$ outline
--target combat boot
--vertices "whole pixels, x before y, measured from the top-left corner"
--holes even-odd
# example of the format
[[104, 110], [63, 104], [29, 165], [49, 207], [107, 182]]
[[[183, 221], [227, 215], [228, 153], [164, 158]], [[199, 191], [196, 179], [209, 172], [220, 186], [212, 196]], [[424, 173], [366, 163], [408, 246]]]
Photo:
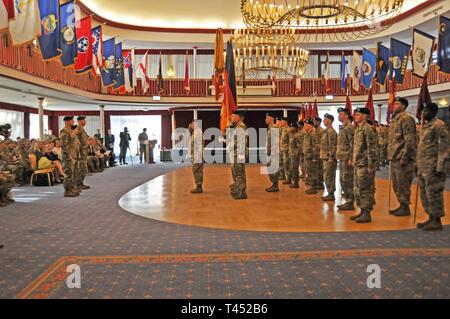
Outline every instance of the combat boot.
[[272, 183], [274, 184], [270, 187], [266, 189], [266, 192], [272, 193], [273, 192], [279, 192], [279, 190], [278, 183]]
[[342, 205], [338, 205], [338, 209], [342, 211], [353, 211], [355, 210], [354, 203], [353, 201], [349, 201]]
[[68, 189], [66, 189], [64, 195], [64, 197], [76, 197], [79, 195], [75, 193]]
[[411, 216], [411, 214], [409, 206], [405, 204], [402, 204], [400, 208], [397, 212], [394, 213], [394, 216], [399, 217], [404, 217]]
[[296, 189], [300, 188], [299, 183], [298, 181], [294, 182], [293, 183], [288, 186], [293, 189]]
[[369, 209], [365, 209], [364, 208], [363, 213], [360, 217], [355, 220], [358, 223], [370, 223], [372, 220], [371, 215], [371, 211]]
[[91, 187], [83, 184], [82, 182], [80, 186], [79, 186], [81, 190], [86, 190], [91, 189]]
[[364, 214], [364, 209], [361, 209], [360, 213], [354, 216], [350, 217], [350, 220], [355, 221], [359, 218]]
[[422, 223], [418, 223], [417, 226], [418, 229], [422, 229], [433, 221], [433, 218], [430, 214], [428, 217], [428, 220]]
[[316, 188], [312, 187], [304, 192], [307, 194], [310, 195], [318, 194], [318, 190]]
[[243, 200], [248, 198], [246, 192], [243, 192], [239, 194], [232, 194], [232, 197], [236, 200]]
[[323, 196], [321, 199], [323, 200], [321, 201], [330, 202], [335, 201], [335, 198], [334, 194], [329, 194], [327, 196]]
[[12, 197], [12, 196], [10, 191], [9, 193], [7, 193], [5, 197], [6, 197], [7, 202], [11, 203], [15, 203], [16, 202]]
[[203, 193], [203, 189], [201, 185], [199, 187], [198, 185], [195, 189], [191, 190], [191, 193], [194, 194], [199, 194]]
[[289, 179], [285, 179], [287, 180], [283, 180], [282, 183], [284, 185], [290, 185], [291, 184], [291, 180]]
[[440, 217], [432, 217], [432, 221], [426, 225], [421, 229], [424, 231], [433, 231], [442, 230], [443, 228]]
[[324, 190], [325, 188], [324, 184], [322, 183], [321, 183], [315, 188], [318, 190]]
[[0, 207], [6, 207], [10, 204], [9, 203], [4, 201], [0, 199]]
[[400, 210], [401, 210], [402, 207], [401, 206], [396, 209], [390, 210], [389, 213], [390, 215], [394, 215], [396, 213]]

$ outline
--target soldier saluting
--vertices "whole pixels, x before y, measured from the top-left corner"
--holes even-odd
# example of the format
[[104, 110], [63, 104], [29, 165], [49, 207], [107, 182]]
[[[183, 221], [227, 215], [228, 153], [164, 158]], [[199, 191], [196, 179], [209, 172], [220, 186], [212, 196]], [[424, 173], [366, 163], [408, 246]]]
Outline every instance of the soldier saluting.
[[394, 191], [400, 204], [399, 208], [390, 211], [389, 213], [398, 217], [411, 215], [409, 205], [410, 205], [411, 187], [412, 181], [414, 177], [415, 168], [416, 146], [416, 132], [415, 121], [413, 117], [405, 112], [409, 104], [407, 99], [398, 96], [395, 102], [394, 111], [395, 115], [392, 122], [389, 130], [388, 153], [388, 158], [390, 162], [393, 185]]
[[350, 218], [358, 223], [368, 223], [372, 221], [371, 212], [375, 203], [375, 175], [378, 158], [377, 149], [378, 151], [376, 131], [367, 123], [367, 119], [370, 115], [370, 110], [366, 108], [357, 108], [355, 112], [355, 121], [358, 126], [355, 133], [353, 154], [354, 174], [354, 191], [356, 203], [361, 210], [359, 214]]
[[419, 223], [417, 228], [427, 231], [433, 231], [442, 229], [441, 218], [445, 216], [444, 205], [444, 191], [449, 160], [449, 134], [445, 123], [436, 117], [438, 110], [438, 106], [434, 103], [429, 103], [424, 106], [423, 112], [424, 120], [424, 125], [421, 131], [417, 155], [418, 179], [422, 204], [425, 211], [429, 217], [425, 223]]

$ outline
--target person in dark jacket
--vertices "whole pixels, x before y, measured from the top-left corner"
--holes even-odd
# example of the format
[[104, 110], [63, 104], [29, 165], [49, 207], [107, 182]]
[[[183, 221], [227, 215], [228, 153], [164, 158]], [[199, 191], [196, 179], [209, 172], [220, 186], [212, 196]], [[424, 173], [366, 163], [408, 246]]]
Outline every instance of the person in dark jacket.
[[131, 140], [131, 138], [127, 127], [125, 127], [123, 132], [120, 133], [120, 144], [119, 142], [120, 152], [119, 161], [121, 165], [128, 165], [128, 163], [126, 161], [126, 157], [127, 151], [129, 147], [129, 143]]

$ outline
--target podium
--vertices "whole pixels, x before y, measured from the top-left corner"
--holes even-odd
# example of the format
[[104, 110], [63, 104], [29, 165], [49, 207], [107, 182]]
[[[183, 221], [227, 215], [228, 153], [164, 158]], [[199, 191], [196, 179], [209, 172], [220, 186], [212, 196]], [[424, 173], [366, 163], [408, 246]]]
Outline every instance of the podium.
[[148, 140], [150, 141], [146, 141], [146, 154], [147, 164], [153, 164], [155, 163], [154, 158], [154, 150], [158, 142], [157, 140]]

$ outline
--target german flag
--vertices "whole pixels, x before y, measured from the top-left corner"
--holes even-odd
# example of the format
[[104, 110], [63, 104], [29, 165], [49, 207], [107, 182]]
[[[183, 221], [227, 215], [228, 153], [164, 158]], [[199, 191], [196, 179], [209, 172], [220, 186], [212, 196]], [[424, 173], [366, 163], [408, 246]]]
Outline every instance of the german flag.
[[224, 85], [224, 95], [222, 104], [220, 126], [221, 124], [221, 130], [223, 133], [225, 132], [232, 113], [237, 110], [237, 98], [236, 79], [233, 48], [231, 42], [227, 42], [227, 46], [226, 59], [224, 77], [225, 82]]

